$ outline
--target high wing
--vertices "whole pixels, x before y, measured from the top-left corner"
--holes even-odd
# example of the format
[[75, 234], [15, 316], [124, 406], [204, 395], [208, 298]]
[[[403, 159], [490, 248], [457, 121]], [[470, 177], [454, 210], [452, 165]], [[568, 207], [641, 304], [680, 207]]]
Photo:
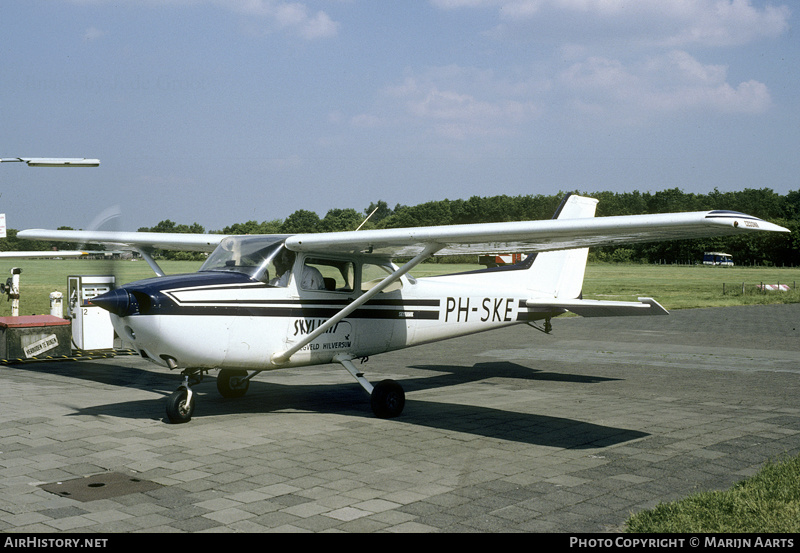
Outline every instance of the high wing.
[[[703, 211], [697, 212], [530, 221], [352, 231], [293, 235], [286, 239], [286, 248], [299, 252], [316, 252], [369, 254], [385, 257], [412, 257], [426, 251], [431, 255], [481, 254], [500, 251], [529, 253], [630, 243], [732, 235], [755, 231], [790, 232], [784, 228], [752, 216], [732, 211]], [[227, 236], [222, 234], [189, 234], [132, 232], [49, 230], [21, 230], [16, 237], [27, 239], [106, 244], [118, 249], [132, 249], [145, 253], [157, 249], [210, 252]], [[579, 198], [585, 202], [597, 202], [590, 198]]]
[[[784, 228], [749, 215], [728, 211], [705, 211], [698, 212], [571, 219], [557, 219], [533, 221], [407, 228], [293, 235], [286, 240], [286, 247], [297, 252], [328, 252], [374, 254], [390, 257], [407, 257], [416, 255], [431, 246], [438, 248], [437, 255], [478, 254], [499, 252], [524, 252], [528, 253], [640, 242], [732, 235], [753, 231], [790, 232]], [[581, 198], [586, 201], [597, 202], [589, 198]]]
[[17, 237], [22, 239], [101, 244], [120, 249], [148, 250], [159, 249], [181, 251], [211, 252], [227, 235], [217, 234], [190, 234], [168, 233], [132, 232], [106, 231], [30, 229], [18, 232]]
[[[305, 337], [284, 351], [274, 353], [270, 360], [277, 365], [287, 362], [294, 354], [420, 263], [433, 255], [490, 253], [500, 251], [529, 253], [568, 250], [615, 244], [729, 235], [751, 231], [768, 231], [789, 232], [784, 228], [748, 215], [727, 211], [717, 211], [592, 218], [597, 200], [578, 196], [569, 196], [562, 205], [570, 204], [569, 217], [540, 221], [479, 224], [295, 235], [287, 238], [285, 244], [289, 250], [321, 253], [332, 252], [412, 258], [377, 285], [356, 299]], [[668, 312], [651, 298], [640, 298], [638, 302], [610, 302], [557, 296], [528, 300], [525, 306], [568, 310], [583, 316], [660, 315]], [[348, 359], [340, 358], [339, 362], [355, 375], [358, 371]]]
[[80, 257], [89, 255], [90, 252], [84, 251], [4, 251], [0, 253], [0, 258], [41, 258]]
[[151, 252], [156, 249], [183, 251], [212, 252], [227, 235], [219, 234], [199, 234], [132, 232], [77, 230], [55, 230], [31, 229], [18, 232], [17, 237], [22, 239], [70, 242], [85, 244], [99, 244], [119, 250], [138, 251], [158, 276], [163, 276], [164, 272], [151, 256]]

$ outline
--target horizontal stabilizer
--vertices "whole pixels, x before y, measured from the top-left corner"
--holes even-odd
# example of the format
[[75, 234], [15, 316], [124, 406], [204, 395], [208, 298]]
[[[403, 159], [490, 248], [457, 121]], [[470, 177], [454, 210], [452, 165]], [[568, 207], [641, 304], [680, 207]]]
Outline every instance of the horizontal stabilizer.
[[638, 298], [638, 302], [571, 299], [556, 299], [550, 300], [540, 299], [527, 301], [526, 306], [530, 308], [546, 308], [565, 309], [578, 315], [585, 317], [637, 316], [668, 315], [668, 311], [655, 300], [651, 298]]

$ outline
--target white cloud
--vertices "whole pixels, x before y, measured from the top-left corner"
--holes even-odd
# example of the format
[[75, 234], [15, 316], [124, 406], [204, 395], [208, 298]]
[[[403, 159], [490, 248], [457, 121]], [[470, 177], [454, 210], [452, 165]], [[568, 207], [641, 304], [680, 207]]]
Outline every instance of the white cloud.
[[589, 120], [613, 121], [617, 125], [635, 125], [684, 113], [711, 114], [757, 114], [765, 112], [771, 106], [771, 97], [766, 84], [753, 80], [730, 84], [726, 65], [703, 64], [685, 51], [675, 50], [631, 62], [600, 56], [584, 56], [552, 76], [518, 73], [510, 78], [499, 78], [494, 71], [451, 65], [409, 72], [401, 82], [383, 89], [376, 108], [348, 119], [351, 127], [363, 129], [408, 129], [419, 137], [433, 135], [458, 140], [505, 137], [530, 134], [544, 117], [549, 123], [564, 124], [570, 121]]
[[374, 128], [381, 127], [384, 123], [382, 119], [376, 115], [366, 113], [357, 115], [351, 118], [350, 123], [353, 127], [370, 128]]
[[788, 5], [756, 7], [751, 0], [488, 0], [431, 0], [432, 4], [441, 9], [493, 9], [502, 23], [495, 30], [499, 35], [511, 28], [529, 27], [531, 33], [536, 34], [546, 30], [551, 22], [557, 22], [564, 41], [575, 41], [586, 35], [587, 29], [604, 31], [617, 38], [647, 42], [673, 47], [695, 44], [714, 46], [724, 46], [745, 44], [764, 37], [776, 37], [789, 29], [790, 10]]
[[[331, 19], [329, 15], [322, 10], [314, 12], [308, 8], [306, 4], [301, 2], [289, 2], [281, 0], [127, 0], [128, 3], [143, 5], [152, 8], [160, 8], [172, 6], [193, 6], [212, 5], [218, 8], [252, 18], [258, 23], [263, 24], [272, 30], [293, 32], [302, 37], [311, 40], [335, 36], [338, 32], [339, 24]], [[111, 0], [69, 0], [78, 4], [108, 4]]]
[[[527, 41], [536, 45], [529, 57], [532, 64], [543, 46], [552, 45], [555, 60], [569, 64], [563, 69], [549, 68], [554, 88], [552, 93], [537, 95], [537, 102], [549, 117], [566, 120], [583, 114], [608, 117], [618, 122], [637, 122], [693, 110], [697, 112], [753, 114], [764, 113], [772, 104], [767, 84], [757, 79], [743, 79], [739, 82], [728, 82], [728, 65], [703, 63], [690, 49], [711, 47], [732, 49], [761, 39], [778, 37], [789, 29], [790, 10], [787, 5], [773, 5], [752, 0], [430, 0], [435, 7], [444, 10], [483, 10], [497, 14], [491, 36], [514, 46], [518, 54], [525, 51], [519, 46]], [[451, 108], [466, 108], [467, 98], [450, 97]], [[442, 96], [436, 104], [431, 99], [428, 105], [439, 105], [446, 100]], [[736, 54], [730, 54], [731, 63], [736, 63]]]
[[423, 72], [408, 75], [401, 84], [384, 89], [382, 102], [376, 113], [358, 115], [353, 121], [362, 126], [376, 127], [380, 121], [385, 124], [402, 124], [421, 129], [425, 132], [456, 139], [465, 139], [473, 137], [502, 136], [513, 134], [540, 114], [540, 108], [535, 97], [537, 87], [531, 81], [499, 79], [490, 71], [451, 65], [442, 67], [431, 68]]
[[107, 32], [93, 27], [91, 27], [85, 30], [83, 37], [85, 41], [93, 41], [101, 38], [107, 34]]
[[284, 2], [273, 0], [214, 0], [215, 4], [226, 9], [230, 9], [239, 13], [259, 17], [271, 21], [280, 29], [294, 30], [301, 36], [308, 39], [314, 39], [335, 36], [338, 31], [338, 23], [334, 22], [323, 10], [313, 14], [305, 4]]
[[617, 116], [623, 113], [627, 119], [666, 115], [687, 110], [700, 110], [721, 113], [762, 113], [768, 109], [771, 103], [769, 91], [764, 83], [751, 80], [734, 85], [727, 82], [727, 67], [703, 64], [684, 51], [671, 51], [666, 54], [649, 58], [646, 62], [627, 66], [620, 61], [599, 57], [591, 57], [573, 64], [559, 75], [558, 81], [559, 89], [577, 105], [590, 112]]

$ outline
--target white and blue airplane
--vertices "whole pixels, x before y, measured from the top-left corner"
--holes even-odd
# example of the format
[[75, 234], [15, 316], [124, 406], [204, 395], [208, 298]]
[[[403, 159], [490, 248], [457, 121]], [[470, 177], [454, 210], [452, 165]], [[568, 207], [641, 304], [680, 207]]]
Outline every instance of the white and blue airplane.
[[[216, 380], [219, 392], [227, 398], [245, 395], [251, 379], [261, 371], [320, 364], [339, 364], [349, 372], [370, 396], [373, 414], [384, 419], [401, 415], [406, 398], [399, 383], [387, 379], [372, 385], [353, 361], [386, 352], [512, 325], [540, 322], [549, 333], [552, 318], [568, 312], [587, 317], [604, 316], [666, 315], [667, 311], [651, 297], [633, 302], [586, 300], [581, 295], [589, 246], [596, 246], [769, 231], [789, 232], [782, 227], [739, 212], [713, 211], [594, 218], [597, 199], [568, 195], [552, 220], [288, 235], [197, 235], [125, 232], [24, 230], [17, 235], [21, 238], [103, 244], [140, 251], [158, 276], [131, 283], [94, 298], [91, 302], [109, 311], [116, 333], [145, 358], [168, 369], [181, 370], [185, 381], [167, 400], [166, 415], [173, 424], [191, 420], [196, 397], [191, 388], [209, 371], [219, 370]], [[527, 257], [515, 265], [419, 279], [410, 276], [413, 268], [435, 255], [497, 253], [527, 252]], [[149, 254], [153, 248], [212, 252], [197, 273], [166, 276]]]

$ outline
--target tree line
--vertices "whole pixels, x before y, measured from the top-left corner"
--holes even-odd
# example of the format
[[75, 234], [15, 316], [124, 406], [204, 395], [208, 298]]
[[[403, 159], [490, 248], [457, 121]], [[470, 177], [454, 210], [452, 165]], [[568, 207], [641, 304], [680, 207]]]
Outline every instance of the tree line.
[[[790, 235], [774, 233], [760, 233], [731, 237], [658, 242], [597, 248], [591, 249], [591, 260], [603, 262], [681, 263], [701, 261], [703, 251], [722, 251], [733, 254], [736, 265], [800, 266], [800, 190], [781, 195], [768, 188], [723, 192], [716, 189], [707, 194], [687, 193], [676, 188], [657, 192], [576, 192], [598, 199], [597, 217], [713, 210], [728, 210], [746, 213], [786, 227], [792, 231]], [[354, 230], [363, 224], [362, 229], [402, 228], [407, 227], [535, 220], [551, 218], [565, 194], [537, 195], [472, 197], [465, 199], [432, 201], [412, 206], [399, 204], [392, 208], [384, 201], [372, 202], [360, 212], [353, 208], [332, 208], [322, 218], [314, 211], [299, 209], [285, 218], [259, 222], [252, 220], [207, 232], [227, 234], [287, 234], [329, 232]], [[141, 227], [139, 231], [190, 233], [206, 233], [200, 224], [178, 224], [170, 220], [165, 220], [152, 227]], [[50, 249], [52, 244], [42, 243], [37, 244], [16, 240], [14, 231], [9, 231], [9, 237], [0, 241], [0, 250]], [[193, 255], [181, 252], [169, 252], [170, 257], [185, 257]]]

